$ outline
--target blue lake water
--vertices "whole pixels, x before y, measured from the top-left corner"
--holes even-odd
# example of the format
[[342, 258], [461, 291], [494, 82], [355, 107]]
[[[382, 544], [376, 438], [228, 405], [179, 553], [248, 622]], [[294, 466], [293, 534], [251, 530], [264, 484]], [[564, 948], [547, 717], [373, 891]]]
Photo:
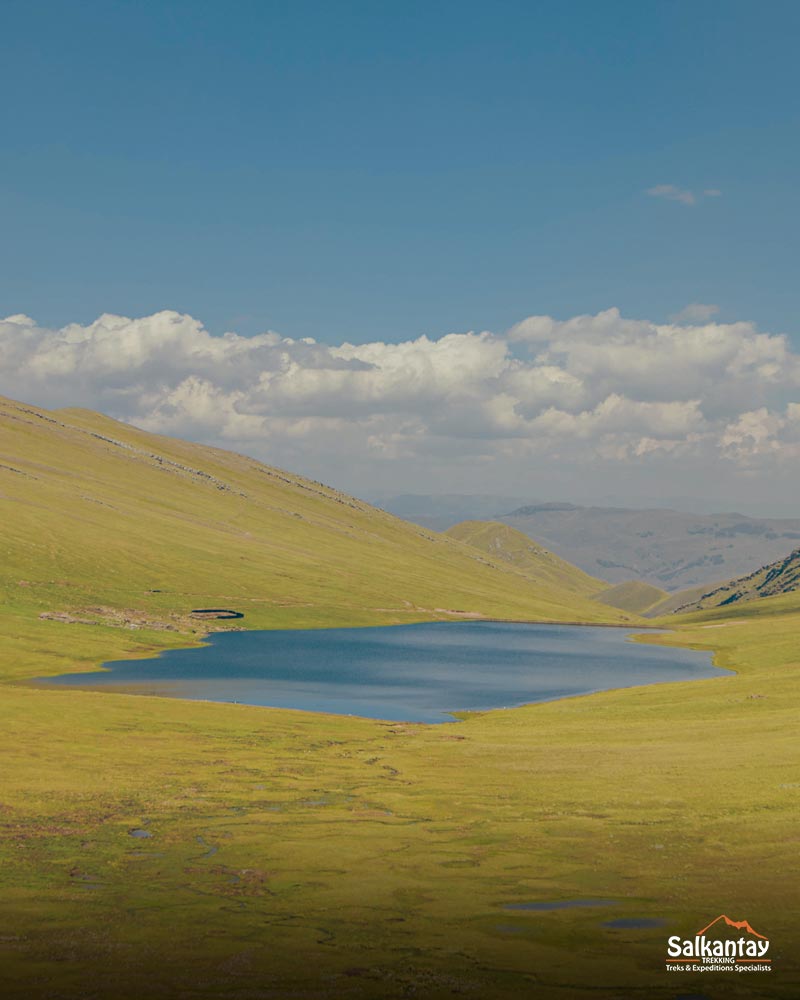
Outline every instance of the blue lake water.
[[155, 659], [109, 662], [107, 672], [63, 675], [48, 683], [191, 699], [299, 709], [401, 721], [430, 722], [452, 721], [451, 712], [485, 710], [571, 696], [612, 688], [722, 676], [728, 672], [712, 666], [710, 653], [627, 641], [635, 631], [628, 628], [523, 624], [474, 621], [381, 627], [216, 633], [202, 648], [168, 650]]

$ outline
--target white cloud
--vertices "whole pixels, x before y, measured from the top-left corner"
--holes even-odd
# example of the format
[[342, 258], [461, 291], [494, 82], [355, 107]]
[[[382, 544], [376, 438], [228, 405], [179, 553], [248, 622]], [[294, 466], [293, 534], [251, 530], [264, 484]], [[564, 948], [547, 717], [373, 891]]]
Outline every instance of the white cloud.
[[636, 401], [617, 394], [611, 394], [593, 409], [572, 413], [550, 407], [536, 419], [536, 426], [564, 436], [595, 439], [600, 436], [623, 436], [627, 439], [645, 436], [651, 439], [681, 439], [702, 427], [705, 422], [697, 400], [664, 402], [660, 403]]
[[469, 332], [402, 342], [328, 345], [310, 339], [294, 340], [270, 331], [249, 339], [230, 332], [216, 338], [192, 317], [168, 311], [137, 319], [105, 315], [90, 325], [48, 329], [21, 315], [0, 321], [0, 392], [48, 407], [87, 405], [151, 430], [237, 448], [266, 460], [357, 488], [391, 479], [396, 486], [422, 485], [432, 477], [451, 488], [466, 482], [486, 493], [486, 477], [520, 480], [525, 469], [545, 476], [571, 468], [578, 479], [589, 469], [638, 469], [669, 480], [690, 467], [716, 485], [720, 475], [768, 467], [789, 476], [788, 459], [797, 460], [800, 423], [800, 359], [783, 336], [761, 332], [748, 322], [725, 324], [711, 320], [717, 307], [693, 303], [667, 325], [625, 318], [615, 309], [560, 321], [547, 316], [530, 316], [503, 334]]
[[759, 406], [778, 385], [800, 385], [800, 358], [792, 354], [785, 336], [761, 334], [751, 323], [683, 325], [624, 319], [615, 308], [594, 315], [578, 316], [563, 322], [536, 316], [512, 327], [508, 335], [510, 342], [528, 347], [532, 357], [532, 371], [539, 366], [555, 367], [574, 379], [581, 386], [580, 405], [594, 406], [613, 393], [642, 401], [701, 400], [705, 414], [712, 415]]
[[716, 198], [722, 196], [722, 191], [715, 188], [709, 188], [702, 191], [699, 195], [691, 190], [682, 188], [673, 184], [660, 184], [649, 188], [644, 192], [649, 196], [666, 200], [674, 201], [691, 207], [704, 198]]
[[786, 425], [785, 420], [778, 414], [762, 407], [757, 410], [742, 413], [725, 428], [721, 436], [721, 445], [731, 457], [747, 460], [755, 456], [781, 451], [780, 433]]
[[646, 194], [652, 197], [660, 198], [679, 202], [686, 205], [694, 205], [696, 202], [696, 198], [693, 192], [689, 190], [680, 188], [672, 184], [660, 184], [647, 189]]

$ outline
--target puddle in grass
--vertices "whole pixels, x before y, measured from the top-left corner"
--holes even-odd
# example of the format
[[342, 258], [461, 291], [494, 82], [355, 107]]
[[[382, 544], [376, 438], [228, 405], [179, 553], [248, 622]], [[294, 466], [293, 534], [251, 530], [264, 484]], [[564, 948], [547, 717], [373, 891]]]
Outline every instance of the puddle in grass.
[[196, 841], [201, 847], [205, 848], [205, 852], [200, 856], [203, 858], [207, 858], [215, 855], [219, 849], [217, 846], [208, 844], [202, 836], [197, 836]]
[[78, 888], [85, 890], [99, 890], [105, 887], [99, 876], [88, 874], [78, 874], [72, 876], [76, 883]]

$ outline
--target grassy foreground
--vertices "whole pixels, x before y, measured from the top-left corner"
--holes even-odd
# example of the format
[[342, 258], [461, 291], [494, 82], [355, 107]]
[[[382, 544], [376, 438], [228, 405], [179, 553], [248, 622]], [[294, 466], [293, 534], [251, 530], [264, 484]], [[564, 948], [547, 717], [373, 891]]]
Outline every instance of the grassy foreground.
[[[796, 723], [800, 709], [797, 600], [782, 598], [750, 605], [748, 618], [697, 616], [665, 641], [717, 649], [719, 663], [739, 671], [726, 678], [621, 691], [470, 717], [456, 725], [420, 726], [113, 694], [3, 686], [0, 708], [2, 750], [0, 956], [4, 997], [48, 997], [479, 997], [796, 997], [800, 991], [796, 930], [799, 775]], [[770, 976], [666, 974], [663, 963], [667, 934], [689, 935], [723, 911], [770, 936], [776, 969]], [[587, 897], [616, 900], [607, 908], [530, 913], [503, 909], [507, 903]], [[126, 637], [116, 629], [83, 629], [86, 656], [119, 655]], [[605, 929], [603, 921], [628, 917], [665, 919], [664, 929]], [[77, 633], [74, 625], [46, 621], [42, 647]]]
[[[454, 726], [407, 725], [275, 710], [25, 686], [30, 677], [79, 669], [192, 641], [187, 609], [205, 602], [247, 603], [247, 625], [267, 627], [360, 624], [452, 616], [458, 610], [509, 617], [611, 617], [613, 610], [542, 588], [455, 541], [437, 539], [332, 491], [218, 451], [161, 441], [88, 415], [30, 414], [7, 404], [1, 414], [29, 443], [9, 457], [11, 430], [3, 439], [4, 546], [0, 710], [0, 996], [23, 1000], [132, 1000], [136, 998], [474, 998], [797, 997], [800, 993], [796, 940], [799, 777], [797, 741], [800, 603], [793, 595], [680, 619], [674, 636], [646, 638], [718, 650], [718, 662], [738, 672], [723, 679], [621, 691], [469, 717]], [[702, 977], [664, 972], [666, 935], [689, 935], [722, 912], [746, 920], [772, 940], [772, 975]], [[614, 901], [606, 907], [536, 913], [504, 909], [515, 902], [589, 897]], [[602, 922], [622, 918], [664, 919], [664, 928], [614, 929]]]

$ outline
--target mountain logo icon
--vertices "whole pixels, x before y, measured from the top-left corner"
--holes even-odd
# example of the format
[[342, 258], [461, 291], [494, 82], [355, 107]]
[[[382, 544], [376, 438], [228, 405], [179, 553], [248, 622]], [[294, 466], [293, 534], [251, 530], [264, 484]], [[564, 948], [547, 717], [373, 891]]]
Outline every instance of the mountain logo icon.
[[724, 921], [725, 925], [738, 930], [744, 930], [753, 935], [763, 940], [767, 940], [766, 936], [761, 934], [754, 929], [747, 920], [735, 921], [731, 919], [725, 914], [722, 914], [697, 933], [698, 937], [702, 936], [712, 927], [721, 921]]

